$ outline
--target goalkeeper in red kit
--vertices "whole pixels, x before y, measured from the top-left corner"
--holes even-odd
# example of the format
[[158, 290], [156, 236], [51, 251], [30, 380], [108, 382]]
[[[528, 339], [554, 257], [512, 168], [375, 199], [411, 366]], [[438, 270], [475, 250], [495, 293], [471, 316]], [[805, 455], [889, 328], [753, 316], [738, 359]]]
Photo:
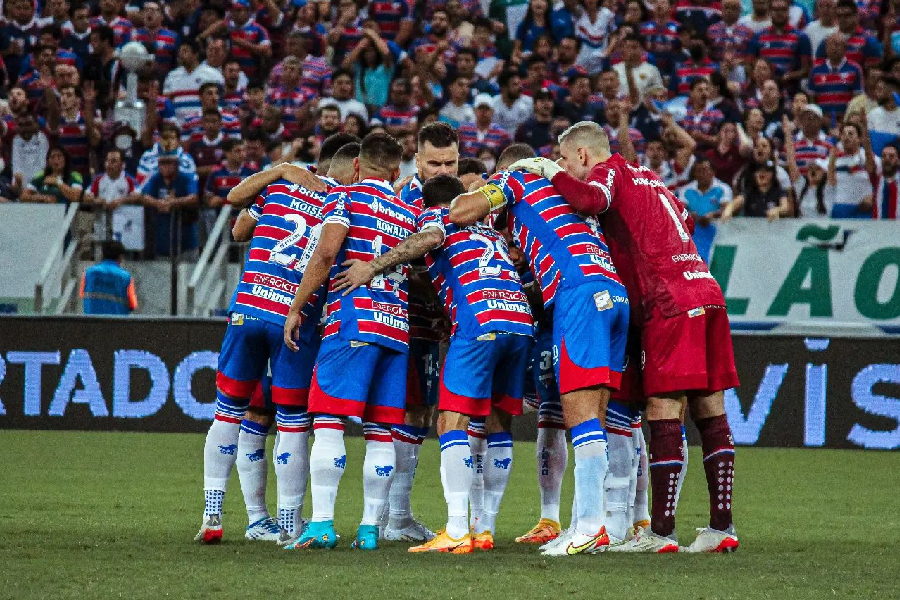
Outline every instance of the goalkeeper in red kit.
[[601, 216], [613, 262], [621, 270], [631, 270], [633, 277], [624, 278], [631, 304], [639, 303], [644, 319], [640, 326], [644, 381], [650, 436], [650, 463], [652, 502], [650, 530], [637, 531], [633, 538], [607, 551], [666, 553], [679, 551], [675, 530], [675, 500], [678, 475], [684, 462], [681, 415], [685, 401], [701, 435], [704, 464], [710, 499], [710, 521], [687, 550], [691, 552], [726, 552], [739, 547], [732, 520], [734, 445], [724, 406], [724, 390], [738, 385], [729, 326], [723, 293], [698, 254], [686, 221], [687, 213], [654, 172], [610, 153], [609, 142], [603, 130], [593, 122], [580, 122], [571, 127], [559, 137], [562, 159], [559, 165], [546, 159], [527, 159], [514, 164], [512, 169], [527, 170], [548, 178], [568, 203], [582, 213]]

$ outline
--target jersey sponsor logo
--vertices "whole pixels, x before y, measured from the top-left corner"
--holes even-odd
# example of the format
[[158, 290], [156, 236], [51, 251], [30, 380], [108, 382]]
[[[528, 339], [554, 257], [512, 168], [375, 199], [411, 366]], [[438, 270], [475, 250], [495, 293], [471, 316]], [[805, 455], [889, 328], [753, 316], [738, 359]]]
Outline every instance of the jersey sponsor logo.
[[611, 298], [614, 303], [621, 303], [628, 304], [629, 300], [627, 296], [613, 295]]
[[514, 290], [489, 289], [481, 290], [481, 299], [493, 299], [518, 302], [527, 302], [527, 297], [524, 293]]
[[673, 262], [683, 262], [698, 261], [702, 261], [702, 258], [697, 254], [680, 254], [672, 256]]
[[277, 290], [281, 290], [293, 295], [296, 293], [298, 285], [279, 277], [260, 273], [254, 273], [253, 284], [264, 285]]
[[652, 187], [665, 187], [665, 183], [659, 180], [653, 179], [649, 179], [640, 177], [638, 178], [632, 178], [632, 182], [636, 185], [642, 185]]
[[381, 324], [404, 331], [408, 331], [408, 324], [406, 319], [382, 312], [375, 312], [373, 316], [375, 321]]
[[[375, 212], [381, 213], [389, 216], [404, 223], [413, 224], [414, 220], [408, 216], [394, 210], [384, 202], [379, 202], [377, 197], [372, 205]], [[379, 221], [379, 226], [382, 224]]]
[[596, 293], [592, 296], [596, 307], [598, 311], [604, 311], [609, 309], [613, 307], [613, 302], [611, 296], [609, 292], [604, 290]]
[[372, 309], [395, 315], [403, 317], [406, 316], [406, 311], [398, 304], [380, 303], [382, 302], [372, 301]]
[[293, 296], [280, 293], [274, 290], [268, 289], [260, 285], [253, 285], [251, 292], [252, 295], [268, 300], [276, 302], [289, 306], [292, 304]]
[[711, 273], [707, 272], [685, 271], [683, 274], [684, 278], [689, 281], [697, 279], [714, 279]]
[[705, 310], [703, 307], [700, 307], [689, 310], [687, 314], [689, 318], [692, 318], [704, 315], [705, 314]]
[[497, 300], [488, 300], [487, 305], [489, 309], [504, 310], [512, 312], [516, 312], [530, 314], [530, 309], [528, 305]]

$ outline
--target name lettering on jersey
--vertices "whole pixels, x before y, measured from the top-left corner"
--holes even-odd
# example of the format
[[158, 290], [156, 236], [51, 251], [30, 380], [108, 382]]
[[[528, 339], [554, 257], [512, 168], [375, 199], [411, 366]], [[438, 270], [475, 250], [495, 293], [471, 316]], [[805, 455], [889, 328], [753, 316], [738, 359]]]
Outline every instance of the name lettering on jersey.
[[278, 290], [282, 290], [292, 295], [295, 295], [298, 285], [276, 276], [259, 273], [255, 273], [252, 282], [254, 284], [264, 285]]
[[293, 300], [293, 295], [283, 294], [277, 291], [265, 288], [260, 285], [252, 285], [251, 294], [258, 297], [290, 306]]
[[628, 304], [629, 300], [627, 296], [626, 296], [615, 295], [611, 296], [613, 302], [616, 303], [621, 303]]
[[687, 281], [698, 279], [713, 279], [713, 275], [708, 272], [701, 272], [693, 271], [691, 272], [687, 271], [682, 273], [684, 277]]
[[530, 309], [527, 304], [523, 304], [498, 300], [490, 299], [487, 303], [488, 308], [494, 310], [502, 310], [526, 314], [530, 314]]
[[636, 185], [640, 185], [652, 187], [667, 187], [663, 181], [656, 179], [649, 179], [641, 177], [639, 178], [632, 178], [632, 182]]
[[636, 173], [640, 173], [645, 172], [655, 173], [656, 172], [646, 166], [640, 165], [642, 166], [635, 166], [630, 164], [626, 164], [627, 168], [629, 168], [632, 172]]
[[381, 324], [404, 331], [408, 331], [408, 323], [406, 319], [395, 316], [395, 315], [382, 312], [374, 312], [373, 315], [375, 321]]
[[702, 258], [697, 254], [680, 254], [672, 256], [673, 262], [683, 262], [702, 261]]
[[[292, 199], [290, 203], [290, 209], [305, 213], [320, 219], [322, 218], [321, 208], [299, 199]], [[301, 186], [301, 189], [304, 189], [307, 194], [322, 198], [324, 202], [324, 197], [320, 194], [307, 190]]]
[[377, 229], [381, 232], [385, 233], [389, 235], [403, 239], [406, 235], [408, 229], [401, 225], [392, 223], [379, 219], [377, 222]]

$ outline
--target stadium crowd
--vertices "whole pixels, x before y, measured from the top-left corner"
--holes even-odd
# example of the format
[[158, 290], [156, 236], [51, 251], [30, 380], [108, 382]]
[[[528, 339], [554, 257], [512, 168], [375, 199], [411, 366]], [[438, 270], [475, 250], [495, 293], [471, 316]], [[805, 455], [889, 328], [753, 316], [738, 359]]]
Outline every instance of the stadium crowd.
[[[461, 156], [480, 159], [490, 173], [501, 151], [513, 141], [528, 143], [542, 156], [559, 158], [558, 134], [578, 120], [602, 123], [616, 151], [655, 170], [695, 214], [699, 252], [707, 254], [713, 221], [741, 216], [770, 218], [897, 218], [900, 114], [900, 3], [896, 0], [754, 0], [694, 1], [532, 0], [528, 2], [311, 0], [88, 0], [4, 0], [0, 36], [0, 105], [2, 144], [0, 202], [81, 203], [77, 224], [86, 237], [118, 239], [134, 257], [170, 255], [172, 223], [181, 223], [180, 252], [195, 252], [202, 244], [229, 190], [245, 176], [280, 162], [315, 163], [322, 140], [340, 130], [359, 136], [381, 129], [400, 139], [405, 149], [401, 178], [414, 173], [415, 133], [428, 121], [446, 121], [459, 131]], [[126, 73], [115, 52], [130, 40], [143, 43], [156, 59], [138, 77], [137, 95], [146, 105], [141, 132], [116, 119], [115, 103], [124, 96]]]

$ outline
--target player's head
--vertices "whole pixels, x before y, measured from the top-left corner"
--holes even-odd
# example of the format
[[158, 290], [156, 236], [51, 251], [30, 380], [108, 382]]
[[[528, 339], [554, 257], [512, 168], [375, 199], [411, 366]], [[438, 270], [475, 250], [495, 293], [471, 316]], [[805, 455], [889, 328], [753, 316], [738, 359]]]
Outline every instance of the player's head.
[[358, 143], [361, 141], [359, 137], [346, 133], [337, 133], [326, 138], [322, 143], [317, 162], [317, 171], [320, 173], [328, 173], [333, 156], [344, 146], [350, 143]]
[[357, 141], [348, 143], [341, 147], [333, 156], [330, 161], [330, 166], [326, 175], [336, 180], [343, 185], [354, 183], [356, 173], [355, 164], [355, 160], [359, 157], [361, 144]]
[[571, 176], [584, 180], [592, 168], [597, 164], [607, 159], [611, 156], [609, 141], [605, 132], [598, 124], [588, 121], [583, 121], [573, 125], [561, 134], [559, 138], [562, 165]]
[[125, 249], [121, 241], [104, 241], [101, 245], [102, 260], [109, 260], [120, 261], [125, 252]]
[[444, 206], [449, 206], [450, 202], [458, 196], [465, 193], [465, 188], [460, 179], [455, 176], [447, 174], [441, 174], [427, 180], [422, 187], [423, 201], [424, 207], [431, 207], [439, 205]]
[[465, 189], [469, 191], [474, 183], [482, 184], [488, 172], [485, 164], [480, 160], [473, 158], [461, 158], [459, 162], [458, 175]]
[[402, 145], [388, 133], [376, 132], [368, 134], [362, 141], [359, 156], [356, 160], [356, 168], [360, 181], [369, 177], [392, 181], [396, 180], [399, 176], [399, 167], [402, 156]]
[[448, 123], [434, 122], [423, 126], [419, 131], [417, 141], [416, 163], [418, 176], [422, 181], [426, 181], [437, 175], [444, 174], [456, 175], [458, 171], [459, 156], [457, 132]]
[[507, 147], [501, 154], [497, 163], [497, 172], [508, 169], [510, 165], [520, 160], [536, 157], [534, 150], [528, 144], [520, 143], [516, 143]]

